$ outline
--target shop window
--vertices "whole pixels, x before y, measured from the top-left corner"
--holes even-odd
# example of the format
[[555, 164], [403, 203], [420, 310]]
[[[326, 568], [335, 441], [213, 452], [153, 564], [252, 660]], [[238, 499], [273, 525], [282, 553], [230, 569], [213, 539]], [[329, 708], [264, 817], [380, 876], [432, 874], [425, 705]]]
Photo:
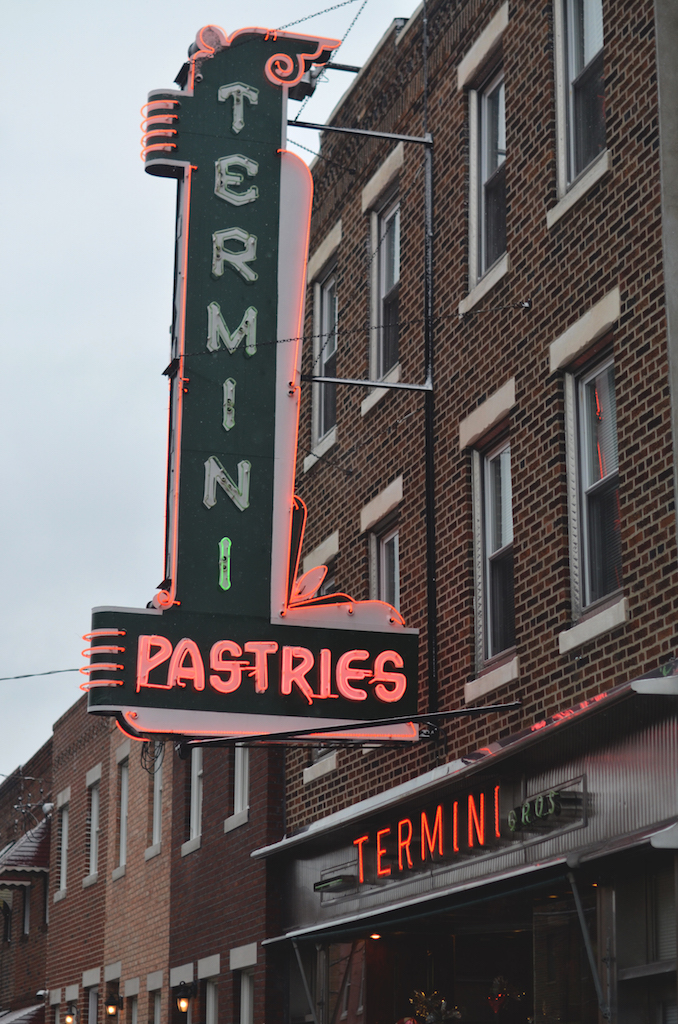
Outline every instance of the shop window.
[[[337, 336], [338, 312], [336, 275], [333, 269], [318, 285], [314, 292], [318, 306], [318, 330], [314, 339], [314, 357], [313, 376], [336, 376]], [[319, 384], [314, 386], [313, 430], [313, 443], [314, 447], [327, 436], [336, 425], [336, 384]]]
[[610, 360], [580, 378], [578, 385], [579, 461], [580, 507], [582, 538], [581, 562], [583, 571], [584, 603], [589, 605], [620, 589], [622, 585], [621, 542], [616, 411], [613, 364]]
[[476, 132], [478, 141], [477, 166], [479, 178], [476, 220], [478, 234], [477, 247], [479, 260], [477, 278], [482, 277], [506, 251], [506, 176], [505, 171], [506, 149], [505, 98], [503, 71], [494, 75], [479, 92], [475, 107], [478, 123]]

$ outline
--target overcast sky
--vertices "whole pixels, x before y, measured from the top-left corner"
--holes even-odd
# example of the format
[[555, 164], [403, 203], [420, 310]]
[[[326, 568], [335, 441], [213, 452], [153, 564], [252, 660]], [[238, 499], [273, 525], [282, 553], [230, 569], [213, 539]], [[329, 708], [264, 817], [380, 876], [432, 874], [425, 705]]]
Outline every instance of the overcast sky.
[[[81, 667], [82, 634], [88, 630], [92, 605], [144, 607], [162, 578], [168, 382], [161, 374], [167, 363], [172, 294], [175, 181], [145, 175], [140, 158], [139, 110], [150, 89], [170, 87], [200, 26], [218, 23], [229, 33], [248, 24], [274, 28], [334, 5], [331, 0], [252, 0], [244, 24], [232, 4], [178, 0], [116, 0], [114, 5], [82, 0], [25, 0], [4, 6], [0, 17], [3, 45], [0, 127], [2, 192], [1, 233], [2, 442], [0, 452], [2, 566], [0, 600], [0, 677]], [[0, 774], [10, 773], [48, 739], [54, 722], [79, 695], [80, 676], [75, 673], [0, 682]], [[369, 0], [335, 59], [346, 64], [363, 64], [394, 17], [410, 17], [417, 0]], [[352, 79], [347, 73], [329, 72], [302, 116], [322, 123]], [[353, 1], [300, 25], [298, 30], [343, 38], [364, 0]], [[312, 148], [318, 142], [299, 128], [289, 136]]]

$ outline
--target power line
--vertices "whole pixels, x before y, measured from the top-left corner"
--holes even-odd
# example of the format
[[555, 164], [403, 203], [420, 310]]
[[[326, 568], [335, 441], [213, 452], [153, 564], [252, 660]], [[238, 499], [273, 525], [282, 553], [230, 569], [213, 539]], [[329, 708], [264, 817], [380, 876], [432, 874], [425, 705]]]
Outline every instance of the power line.
[[45, 676], [56, 674], [79, 672], [79, 668], [72, 668], [74, 669], [52, 670], [42, 672], [16, 675], [5, 677], [0, 677], [0, 681], [4, 681]]

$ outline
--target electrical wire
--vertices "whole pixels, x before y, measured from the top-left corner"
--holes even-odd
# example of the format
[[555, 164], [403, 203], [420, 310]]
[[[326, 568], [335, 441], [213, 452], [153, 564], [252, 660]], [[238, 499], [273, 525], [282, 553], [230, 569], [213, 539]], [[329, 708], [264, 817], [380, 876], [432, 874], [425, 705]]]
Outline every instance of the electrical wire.
[[73, 669], [51, 670], [43, 672], [23, 674], [4, 677], [0, 677], [0, 681], [4, 681], [45, 676], [56, 674], [79, 672], [78, 667]]

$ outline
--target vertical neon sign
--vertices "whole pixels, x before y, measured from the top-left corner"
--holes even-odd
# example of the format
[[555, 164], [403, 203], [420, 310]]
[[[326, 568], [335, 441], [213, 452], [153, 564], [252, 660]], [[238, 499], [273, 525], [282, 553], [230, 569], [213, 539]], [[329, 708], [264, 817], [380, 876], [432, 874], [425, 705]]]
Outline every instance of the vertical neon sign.
[[[294, 493], [305, 278], [313, 183], [307, 165], [285, 148], [288, 91], [312, 65], [326, 63], [339, 40], [252, 28], [228, 35], [215, 25], [200, 29], [178, 80], [180, 89], [152, 91], [144, 110], [142, 157], [148, 174], [178, 179], [173, 324], [169, 367], [170, 430], [164, 578], [148, 614], [162, 617], [149, 624], [140, 610], [132, 622], [123, 611], [95, 610], [95, 626], [124, 625], [128, 640], [117, 671], [102, 676], [96, 651], [88, 668], [91, 711], [115, 706], [144, 733], [220, 734], [218, 714], [228, 735], [271, 731], [256, 716], [312, 715], [324, 721], [371, 720], [416, 711], [416, 637], [393, 607], [378, 601], [356, 601], [344, 594], [318, 596], [322, 573], [298, 574], [307, 509]], [[181, 708], [186, 712], [175, 724], [163, 711]], [[401, 738], [417, 736], [412, 724], [400, 728]], [[241, 717], [226, 725], [229, 709]], [[164, 714], [151, 715], [151, 699]], [[210, 712], [200, 723], [193, 712]], [[317, 709], [326, 701], [332, 712]]]

